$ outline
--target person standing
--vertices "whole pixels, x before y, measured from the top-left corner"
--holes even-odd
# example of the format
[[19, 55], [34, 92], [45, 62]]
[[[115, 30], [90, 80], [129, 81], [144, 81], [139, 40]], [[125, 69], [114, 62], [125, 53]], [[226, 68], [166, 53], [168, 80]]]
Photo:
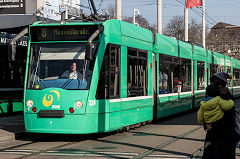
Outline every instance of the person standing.
[[214, 130], [208, 127], [214, 127], [218, 125], [223, 120], [224, 112], [230, 110], [234, 105], [234, 104], [233, 100], [226, 100], [222, 99], [219, 95], [219, 89], [217, 86], [213, 85], [209, 85], [206, 89], [206, 97], [201, 101], [201, 105], [197, 113], [197, 117], [198, 121], [201, 125], [204, 125], [204, 129], [207, 131], [205, 141], [204, 148], [203, 159], [206, 158], [213, 158], [212, 155], [213, 146], [212, 145], [213, 136], [212, 134]]
[[[240, 138], [236, 131], [235, 130], [235, 108], [234, 106], [229, 110], [224, 112], [224, 114], [223, 118], [219, 124], [217, 125], [209, 126], [208, 129], [211, 129], [212, 133], [211, 134], [212, 147], [211, 152], [213, 156], [210, 158], [215, 159], [235, 159], [236, 154], [235, 149], [236, 151], [236, 143]], [[228, 99], [234, 100], [234, 98], [227, 87], [226, 88], [227, 83], [227, 79], [231, 78], [231, 76], [225, 72], [218, 72], [213, 75], [210, 79], [211, 85], [216, 85], [219, 89], [219, 93], [221, 98], [225, 100], [230, 100]]]

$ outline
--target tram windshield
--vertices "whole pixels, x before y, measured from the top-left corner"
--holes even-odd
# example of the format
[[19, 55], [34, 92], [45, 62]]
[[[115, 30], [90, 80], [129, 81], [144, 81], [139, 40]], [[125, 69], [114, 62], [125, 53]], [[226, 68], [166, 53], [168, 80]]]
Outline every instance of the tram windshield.
[[89, 89], [91, 79], [92, 75], [92, 70], [89, 68], [93, 66], [93, 61], [85, 60], [85, 51], [86, 43], [35, 43], [30, 45], [31, 46], [28, 76], [27, 89], [43, 89], [52, 87], [56, 88], [69, 89]]

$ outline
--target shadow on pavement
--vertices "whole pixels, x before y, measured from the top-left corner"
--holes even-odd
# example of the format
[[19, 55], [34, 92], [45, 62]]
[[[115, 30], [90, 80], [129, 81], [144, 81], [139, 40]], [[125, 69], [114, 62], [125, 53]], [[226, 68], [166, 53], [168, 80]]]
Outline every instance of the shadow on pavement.
[[180, 113], [166, 117], [159, 119], [153, 122], [152, 124], [159, 125], [199, 125], [197, 121], [197, 109], [194, 110], [193, 110], [186, 112]]

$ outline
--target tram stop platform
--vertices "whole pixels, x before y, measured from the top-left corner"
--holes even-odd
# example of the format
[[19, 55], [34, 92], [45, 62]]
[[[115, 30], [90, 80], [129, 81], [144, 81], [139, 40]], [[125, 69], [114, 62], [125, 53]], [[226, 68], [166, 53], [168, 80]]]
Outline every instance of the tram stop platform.
[[23, 115], [14, 115], [16, 116], [1, 117], [0, 120], [0, 142], [4, 141], [11, 140], [15, 139], [21, 135], [23, 135], [25, 130], [24, 123], [24, 119]]

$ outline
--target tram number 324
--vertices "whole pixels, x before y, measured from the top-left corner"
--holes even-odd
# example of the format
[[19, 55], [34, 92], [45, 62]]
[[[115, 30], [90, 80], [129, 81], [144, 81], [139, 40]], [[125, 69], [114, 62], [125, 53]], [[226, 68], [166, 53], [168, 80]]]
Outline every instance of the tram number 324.
[[96, 105], [96, 100], [89, 100], [89, 106], [93, 106]]

